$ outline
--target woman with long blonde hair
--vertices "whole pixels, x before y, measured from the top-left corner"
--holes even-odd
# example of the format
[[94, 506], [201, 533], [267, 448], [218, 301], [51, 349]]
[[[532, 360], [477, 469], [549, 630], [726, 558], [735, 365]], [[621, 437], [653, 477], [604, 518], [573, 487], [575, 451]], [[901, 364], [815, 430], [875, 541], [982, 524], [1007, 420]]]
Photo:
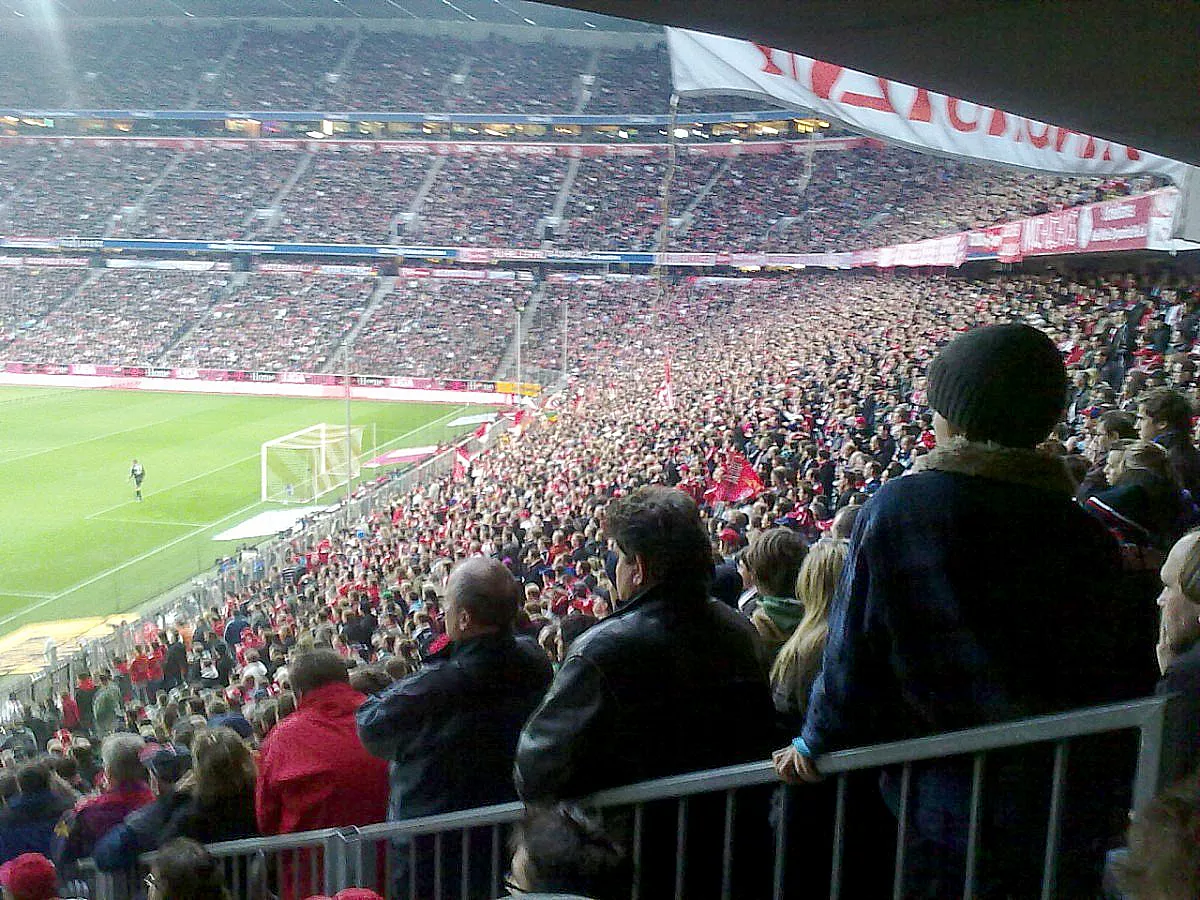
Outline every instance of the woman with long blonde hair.
[[848, 541], [826, 538], [811, 547], [799, 570], [795, 588], [796, 599], [804, 606], [804, 615], [793, 633], [780, 650], [770, 670], [770, 679], [776, 711], [796, 733], [804, 720], [810, 689], [821, 668], [823, 651], [827, 640], [829, 608], [848, 555]]

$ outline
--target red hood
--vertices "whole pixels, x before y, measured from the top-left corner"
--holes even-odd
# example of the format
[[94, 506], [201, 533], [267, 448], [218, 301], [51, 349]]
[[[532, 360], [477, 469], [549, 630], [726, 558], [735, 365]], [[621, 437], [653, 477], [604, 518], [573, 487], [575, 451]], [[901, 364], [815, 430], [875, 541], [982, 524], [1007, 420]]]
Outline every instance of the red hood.
[[299, 701], [298, 709], [322, 714], [331, 718], [342, 716], [352, 716], [366, 699], [365, 695], [354, 689], [348, 682], [335, 682], [305, 692]]

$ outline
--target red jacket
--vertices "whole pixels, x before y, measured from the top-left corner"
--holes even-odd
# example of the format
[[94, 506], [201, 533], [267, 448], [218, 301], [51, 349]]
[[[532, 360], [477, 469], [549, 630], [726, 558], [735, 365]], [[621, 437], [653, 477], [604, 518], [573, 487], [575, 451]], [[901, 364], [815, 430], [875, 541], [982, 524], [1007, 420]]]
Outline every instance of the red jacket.
[[72, 696], [68, 693], [64, 693], [61, 700], [62, 714], [62, 724], [64, 728], [71, 730], [78, 728], [80, 721], [80, 712], [78, 704]]
[[[262, 744], [256, 787], [256, 811], [260, 831], [265, 835], [300, 832], [335, 827], [372, 824], [385, 821], [389, 794], [388, 763], [367, 753], [357, 735], [355, 713], [366, 697], [342, 681], [304, 692], [296, 711], [279, 722]], [[284, 854], [281, 878], [283, 900], [295, 900], [320, 891], [322, 865], [316, 863], [317, 879], [309, 878], [313, 866], [305, 850], [298, 855], [299, 879], [292, 874], [293, 856]]]
[[389, 790], [387, 762], [371, 756], [358, 740], [355, 712], [366, 698], [347, 683], [332, 683], [304, 693], [297, 711], [279, 722], [263, 743], [256, 792], [256, 809], [260, 830], [266, 835], [384, 822], [386, 817]]

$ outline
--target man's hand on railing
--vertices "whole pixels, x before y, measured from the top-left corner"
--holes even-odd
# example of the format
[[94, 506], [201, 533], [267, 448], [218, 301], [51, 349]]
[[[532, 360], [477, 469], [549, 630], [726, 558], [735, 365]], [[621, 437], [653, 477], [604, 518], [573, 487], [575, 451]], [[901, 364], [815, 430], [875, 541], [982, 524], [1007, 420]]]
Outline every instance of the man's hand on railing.
[[780, 778], [786, 782], [794, 784], [803, 783], [816, 783], [822, 778], [812, 758], [804, 754], [793, 745], [789, 745], [773, 753], [773, 760], [775, 769]]

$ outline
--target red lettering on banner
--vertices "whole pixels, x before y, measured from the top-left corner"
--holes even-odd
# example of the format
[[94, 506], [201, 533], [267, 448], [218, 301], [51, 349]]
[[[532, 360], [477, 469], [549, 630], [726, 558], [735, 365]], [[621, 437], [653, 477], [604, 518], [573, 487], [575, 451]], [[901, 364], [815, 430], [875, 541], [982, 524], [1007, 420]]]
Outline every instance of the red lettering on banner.
[[[956, 98], [947, 97], [947, 113], [951, 124], [957, 131], [969, 133], [975, 131], [979, 125], [979, 117], [972, 121], [968, 121], [961, 118], [958, 113], [958, 106], [961, 101]], [[976, 107], [978, 112], [980, 108]]]
[[773, 48], [762, 44], [755, 43], [754, 46], [764, 56], [764, 62], [762, 70], [765, 74], [778, 75], [784, 75], [783, 70], [774, 62], [773, 55]]
[[1134, 161], [1140, 160], [1141, 156], [1140, 151], [1132, 147], [1125, 147], [1127, 160]]
[[911, 108], [908, 115], [909, 121], [932, 122], [932, 113], [930, 100], [928, 91], [923, 88], [918, 88]]
[[1088, 138], [1080, 154], [1080, 159], [1091, 159], [1095, 157], [1096, 153], [1096, 146], [1095, 139], [1089, 135]]
[[844, 92], [839, 100], [846, 104], [888, 113], [896, 113], [891, 101], [888, 82], [880, 76], [877, 80], [880, 86], [881, 96], [874, 96], [848, 91]]
[[[1046, 125], [1040, 135], [1034, 132], [1034, 123], [1027, 119], [1025, 121], [1024, 135], [1035, 148], [1042, 149], [1049, 145], [1052, 126]], [[1018, 131], [1018, 136], [1022, 133]]]
[[1006, 133], [1008, 125], [1006, 114], [1002, 110], [993, 109], [990, 124], [987, 133], [990, 136], [1000, 136]]
[[[1061, 153], [1065, 145], [1068, 138], [1076, 133], [1069, 129], [1061, 127], [1056, 128], [1055, 147], [1055, 151]], [[1047, 134], [1051, 129], [1047, 125]]]
[[1106, 142], [1105, 144], [1104, 151], [1101, 158], [1105, 161], [1112, 161], [1111, 145]]
[[822, 99], [829, 100], [834, 87], [843, 70], [842, 66], [836, 65], [818, 60], [813, 60], [811, 71], [812, 88], [815, 94]]

